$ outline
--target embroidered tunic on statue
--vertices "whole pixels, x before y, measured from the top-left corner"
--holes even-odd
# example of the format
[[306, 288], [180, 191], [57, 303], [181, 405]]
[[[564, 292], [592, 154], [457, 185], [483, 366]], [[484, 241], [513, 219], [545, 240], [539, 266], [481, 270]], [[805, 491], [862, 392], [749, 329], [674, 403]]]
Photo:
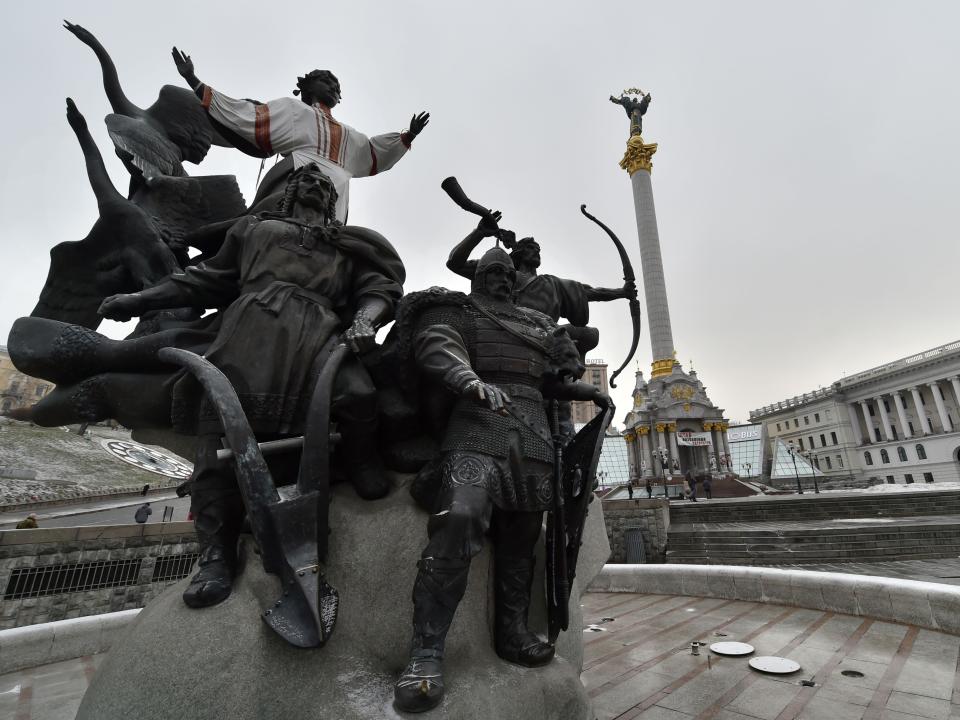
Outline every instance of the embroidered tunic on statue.
[[[197, 93], [215, 126], [237, 148], [250, 155], [264, 158], [279, 154], [284, 156], [286, 164], [282, 176], [306, 164], [315, 163], [331, 178], [337, 191], [336, 219], [342, 222], [346, 221], [349, 199], [349, 182], [351, 178], [372, 176], [392, 168], [411, 147], [412, 136], [407, 132], [393, 132], [370, 137], [334, 119], [329, 108], [320, 103], [309, 105], [296, 98], [282, 98], [264, 103], [234, 99], [204, 84], [198, 87]], [[264, 179], [265, 187], [258, 190], [257, 198], [261, 198], [283, 184], [275, 171]]]
[[[402, 296], [403, 266], [392, 245], [375, 231], [353, 226], [308, 226], [292, 218], [265, 215], [244, 217], [231, 228], [221, 249], [213, 258], [170, 278], [197, 308], [223, 308], [221, 327], [205, 355], [234, 385], [254, 432], [287, 434], [301, 431], [324, 346], [334, 333], [342, 332], [351, 323], [359, 298], [373, 296], [385, 299], [392, 309]], [[189, 387], [180, 387], [177, 395], [192, 396]]]

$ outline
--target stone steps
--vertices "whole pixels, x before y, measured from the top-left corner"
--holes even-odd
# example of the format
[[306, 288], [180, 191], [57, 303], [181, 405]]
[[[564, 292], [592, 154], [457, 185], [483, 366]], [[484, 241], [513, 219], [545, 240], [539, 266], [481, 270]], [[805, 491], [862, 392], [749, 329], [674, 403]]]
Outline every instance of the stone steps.
[[922, 491], [914, 493], [892, 493], [888, 495], [848, 495], [834, 496], [806, 494], [782, 499], [692, 503], [670, 506], [671, 524], [759, 522], [766, 521], [797, 521], [850, 518], [901, 517], [960, 514], [960, 491]]
[[769, 558], [755, 556], [746, 558], [736, 557], [709, 558], [699, 557], [694, 558], [680, 557], [668, 557], [668, 564], [683, 564], [706, 565], [714, 564], [723, 565], [764, 566], [780, 567], [784, 565], [821, 565], [825, 563], [857, 563], [861, 565], [873, 562], [886, 563], [893, 561], [928, 560], [954, 559], [957, 555], [943, 555], [936, 553], [923, 553], [909, 554], [897, 553], [896, 555], [882, 556], [877, 556], [873, 558], [849, 557], [824, 557], [808, 558], [779, 555]]
[[816, 527], [778, 531], [763, 529], [752, 530], [747, 528], [724, 530], [716, 529], [669, 531], [666, 562], [718, 564], [771, 564], [831, 562], [863, 562], [889, 560], [949, 558], [960, 556], [960, 522], [943, 522], [889, 527], [867, 526], [863, 528], [828, 528]]

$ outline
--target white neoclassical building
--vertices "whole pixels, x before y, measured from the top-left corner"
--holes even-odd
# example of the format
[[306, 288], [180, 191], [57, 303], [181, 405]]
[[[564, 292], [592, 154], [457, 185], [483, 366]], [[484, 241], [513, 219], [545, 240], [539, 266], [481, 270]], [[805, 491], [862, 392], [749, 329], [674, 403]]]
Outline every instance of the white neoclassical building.
[[911, 483], [960, 481], [960, 340], [846, 377], [825, 388], [763, 407], [750, 413], [751, 421], [764, 424], [767, 442], [772, 445], [779, 439], [803, 452], [825, 475], [843, 475], [863, 479], [875, 478], [888, 483]]

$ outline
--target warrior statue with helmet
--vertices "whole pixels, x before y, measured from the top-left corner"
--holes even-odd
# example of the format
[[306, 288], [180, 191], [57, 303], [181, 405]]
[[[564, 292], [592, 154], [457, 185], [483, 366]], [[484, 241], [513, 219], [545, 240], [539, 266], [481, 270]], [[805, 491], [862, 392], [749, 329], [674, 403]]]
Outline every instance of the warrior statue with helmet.
[[[550, 428], [543, 400], [590, 400], [607, 409], [613, 406], [601, 389], [576, 379], [584, 370], [565, 331], [546, 315], [513, 303], [517, 273], [509, 254], [499, 247], [488, 250], [475, 266], [470, 295], [434, 289], [409, 295], [403, 303], [420, 307], [418, 312], [406, 313], [402, 303], [394, 332], [427, 382], [455, 397], [435, 468], [439, 480], [428, 528], [429, 541], [421, 556], [413, 592], [413, 636], [409, 663], [395, 686], [396, 708], [410, 712], [426, 711], [440, 703], [444, 692], [442, 665], [446, 635], [465, 590], [471, 559], [482, 549], [488, 529], [493, 531], [494, 558], [495, 650], [501, 658], [530, 668], [546, 664], [553, 658], [554, 646], [527, 629], [527, 621], [534, 571], [534, 549], [540, 535], [544, 511], [555, 507], [557, 495], [565, 492], [555, 473], [559, 436]], [[558, 359], [565, 352], [575, 360], [571, 372], [558, 371]], [[422, 294], [433, 295], [424, 304]]]

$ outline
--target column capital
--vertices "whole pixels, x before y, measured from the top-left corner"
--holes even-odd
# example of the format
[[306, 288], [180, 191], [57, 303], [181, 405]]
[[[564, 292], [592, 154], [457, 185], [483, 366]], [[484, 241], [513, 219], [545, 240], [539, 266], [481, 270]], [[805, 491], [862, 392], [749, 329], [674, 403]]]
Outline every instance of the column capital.
[[655, 426], [657, 432], [659, 433], [663, 433], [666, 427], [666, 423], [657, 423]]
[[636, 439], [636, 433], [631, 430], [623, 432], [623, 437], [627, 443], [633, 443]]
[[901, 393], [905, 391], [903, 390], [898, 390], [891, 392], [891, 395], [898, 398], [901, 397]]
[[620, 163], [620, 167], [628, 172], [631, 176], [641, 169], [649, 173], [652, 171], [652, 157], [656, 151], [658, 146], [656, 143], [648, 144], [644, 143], [642, 137], [638, 135], [634, 135], [629, 138], [624, 156]]
[[711, 431], [713, 428], [713, 424], [710, 422], [704, 422], [703, 425], [703, 430], [706, 431]]
[[675, 433], [677, 430], [677, 425], [674, 423], [669, 423], [668, 425], [667, 423], [667, 428], [671, 433]]
[[650, 433], [650, 428], [646, 426], [641, 426], [636, 428], [637, 435], [644, 436]]
[[908, 391], [912, 393], [918, 392], [919, 388], [918, 386], [912, 386], [907, 388]]

